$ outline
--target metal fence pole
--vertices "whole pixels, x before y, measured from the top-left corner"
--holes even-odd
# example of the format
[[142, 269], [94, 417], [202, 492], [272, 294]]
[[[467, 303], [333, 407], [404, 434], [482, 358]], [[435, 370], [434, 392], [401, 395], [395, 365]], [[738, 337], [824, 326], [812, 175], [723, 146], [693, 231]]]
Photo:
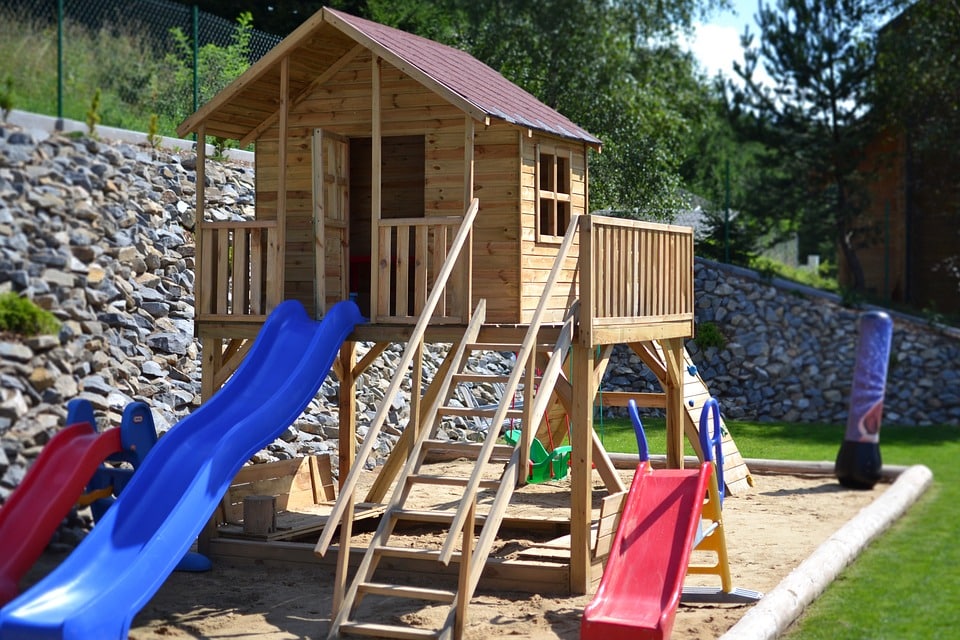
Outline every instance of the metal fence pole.
[[198, 69], [199, 61], [199, 9], [197, 5], [193, 5], [192, 9], [193, 19], [193, 112], [197, 111], [199, 107], [199, 73]]
[[63, 0], [58, 0], [57, 3], [57, 119], [55, 125], [56, 131], [63, 131], [64, 127], [63, 114], [63, 29], [64, 13]]

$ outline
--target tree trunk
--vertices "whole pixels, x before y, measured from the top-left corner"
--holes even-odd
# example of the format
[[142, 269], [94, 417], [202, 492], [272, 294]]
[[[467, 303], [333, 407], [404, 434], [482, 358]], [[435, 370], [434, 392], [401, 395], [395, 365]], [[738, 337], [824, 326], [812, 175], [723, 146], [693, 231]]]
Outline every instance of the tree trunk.
[[850, 241], [849, 234], [841, 234], [840, 244], [840, 248], [847, 266], [849, 275], [852, 279], [852, 287], [855, 292], [863, 292], [865, 289], [865, 278], [863, 268], [855, 249]]

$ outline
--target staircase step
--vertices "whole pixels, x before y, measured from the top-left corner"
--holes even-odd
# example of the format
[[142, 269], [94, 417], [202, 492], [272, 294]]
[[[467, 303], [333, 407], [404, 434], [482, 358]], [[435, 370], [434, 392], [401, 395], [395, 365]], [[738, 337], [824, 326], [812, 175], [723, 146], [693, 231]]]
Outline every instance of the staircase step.
[[358, 592], [367, 595], [376, 595], [408, 599], [433, 601], [447, 603], [453, 603], [457, 593], [449, 590], [418, 587], [381, 583], [363, 582], [358, 585]]
[[509, 381], [510, 377], [506, 375], [489, 374], [468, 372], [453, 374], [452, 378], [453, 384], [470, 382], [473, 383], [480, 383], [505, 384]]
[[440, 638], [440, 631], [374, 623], [358, 622], [345, 622], [339, 626], [339, 633], [380, 638], [391, 638], [417, 640], [425, 638]]
[[[435, 524], [449, 524], [453, 521], [456, 511], [437, 511], [406, 509], [395, 509], [389, 513], [398, 521]], [[475, 519], [476, 526], [480, 526], [486, 519], [485, 514], [476, 514]]]
[[468, 343], [466, 347], [468, 351], [488, 351], [503, 352], [516, 353], [520, 351], [521, 345], [516, 343]]
[[[424, 474], [412, 474], [407, 477], [408, 482], [423, 484], [446, 486], [465, 486], [469, 483], [469, 478], [454, 476], [447, 476]], [[502, 481], [499, 479], [494, 480], [481, 480], [479, 484], [479, 488], [491, 489], [495, 489], [499, 487]]]
[[[386, 545], [378, 545], [373, 548], [375, 553], [380, 557], [412, 560], [439, 561], [440, 555], [440, 550], [390, 546]], [[451, 563], [458, 563], [461, 556], [460, 552], [454, 552], [451, 557]]]
[[[426, 440], [423, 444], [423, 449], [433, 452], [448, 452], [461, 455], [463, 457], [476, 459], [484, 443], [464, 442], [460, 441], [456, 442], [443, 441], [439, 440]], [[509, 459], [514, 450], [514, 446], [495, 444], [491, 454], [491, 460], [504, 460]]]
[[[497, 408], [478, 408], [451, 406], [442, 406], [439, 411], [440, 414], [448, 416], [473, 417], [477, 417], [490, 419], [494, 418], [497, 412]], [[522, 418], [523, 414], [522, 410], [515, 409], [511, 409], [506, 412], [505, 419], [518, 419]]]

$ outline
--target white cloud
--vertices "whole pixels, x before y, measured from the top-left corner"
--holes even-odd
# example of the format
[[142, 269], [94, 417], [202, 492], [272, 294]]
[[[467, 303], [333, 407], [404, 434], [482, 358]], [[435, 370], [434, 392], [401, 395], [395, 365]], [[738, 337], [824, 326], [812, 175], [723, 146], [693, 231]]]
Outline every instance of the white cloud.
[[[719, 72], [729, 79], [738, 80], [733, 68], [734, 61], [743, 62], [743, 51], [740, 41], [742, 29], [734, 26], [714, 24], [699, 24], [694, 24], [694, 34], [686, 43], [687, 48], [694, 54], [706, 74], [712, 79]], [[756, 76], [759, 81], [771, 85], [770, 79], [762, 67], [762, 61], [758, 66]]]

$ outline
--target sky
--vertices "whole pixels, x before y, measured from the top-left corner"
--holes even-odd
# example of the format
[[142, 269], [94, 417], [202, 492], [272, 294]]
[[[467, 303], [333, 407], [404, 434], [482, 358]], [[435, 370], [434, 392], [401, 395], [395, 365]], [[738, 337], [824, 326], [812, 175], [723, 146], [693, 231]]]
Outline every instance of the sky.
[[689, 48], [696, 56], [709, 77], [713, 78], [719, 70], [728, 78], [734, 78], [733, 60], [743, 61], [743, 56], [739, 38], [748, 24], [752, 33], [757, 34], [758, 29], [753, 17], [757, 10], [759, 0], [732, 0], [734, 10], [714, 14], [708, 22], [697, 24], [695, 34]]

